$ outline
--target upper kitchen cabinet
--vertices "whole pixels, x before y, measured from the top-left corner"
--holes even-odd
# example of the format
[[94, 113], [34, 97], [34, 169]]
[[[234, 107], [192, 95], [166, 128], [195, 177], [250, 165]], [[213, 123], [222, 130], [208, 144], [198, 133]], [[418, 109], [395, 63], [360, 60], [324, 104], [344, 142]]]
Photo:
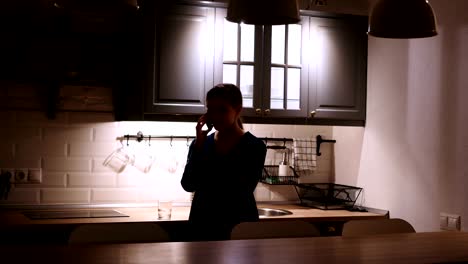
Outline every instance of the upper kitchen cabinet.
[[0, 10], [0, 28], [3, 37], [0, 46], [0, 78], [23, 81], [41, 81], [45, 80], [69, 84], [113, 85], [125, 58], [126, 54], [133, 54], [132, 37], [138, 31], [139, 13], [136, 6], [125, 0], [110, 1], [106, 0], [68, 0], [46, 1], [19, 0], [2, 3]]
[[310, 57], [309, 84], [309, 111], [312, 118], [318, 120], [334, 120], [365, 121], [367, 69], [367, 19], [358, 17], [344, 18], [320, 18], [310, 17], [310, 43], [309, 47]]
[[266, 123], [338, 125], [351, 125], [362, 126], [365, 122], [367, 46], [367, 17], [332, 14], [308, 11], [301, 12], [301, 21], [297, 24], [266, 26], [259, 26], [233, 23], [226, 20], [226, 4], [206, 2], [181, 1], [176, 4], [158, 4], [152, 23], [151, 34], [150, 60], [149, 81], [146, 89], [145, 120], [194, 120], [205, 111], [205, 94], [217, 83], [234, 83], [241, 89], [243, 96], [243, 117], [245, 122]]
[[256, 26], [223, 22], [224, 37], [223, 56], [223, 82], [236, 83], [240, 88], [244, 96], [244, 119], [249, 122], [272, 123], [290, 123], [344, 125], [363, 125], [365, 120], [367, 45], [367, 18], [354, 16], [328, 16], [315, 14], [302, 16], [299, 24], [267, 26]]
[[[218, 83], [234, 83], [241, 89], [243, 96], [243, 116], [246, 121], [259, 122], [270, 122], [277, 117], [307, 117], [307, 86], [308, 66], [305, 62], [303, 48], [308, 38], [308, 27], [301, 24], [284, 26], [266, 27], [233, 23], [226, 20], [226, 9], [217, 4], [191, 5], [180, 4], [162, 8], [156, 12], [155, 29], [154, 60], [151, 64], [151, 81], [147, 95], [147, 108], [145, 119], [191, 119], [193, 114], [202, 114], [205, 110], [204, 103], [206, 92]], [[179, 114], [168, 118], [167, 114]], [[270, 44], [265, 44], [264, 38], [268, 40]]]
[[243, 95], [243, 116], [247, 121], [260, 122], [268, 122], [274, 120], [271, 118], [302, 117], [306, 116], [307, 108], [307, 86], [308, 66], [305, 59], [304, 48], [308, 38], [308, 26], [302, 24], [271, 26], [258, 26], [232, 23], [224, 20], [222, 25], [224, 41], [223, 50], [222, 79], [224, 83], [233, 83], [239, 86]]
[[[2, 89], [14, 89], [17, 84], [27, 86], [33, 91], [26, 95], [27, 99], [16, 102], [6, 93], [1, 92], [8, 104], [2, 104], [9, 109], [44, 110], [49, 118], [54, 118], [57, 111], [112, 111], [112, 105], [116, 110], [116, 119], [123, 119], [122, 114], [129, 90], [134, 87], [137, 81], [142, 79], [140, 75], [143, 55], [140, 48], [142, 41], [142, 14], [136, 1], [118, 0], [58, 0], [52, 1], [17, 0], [13, 1], [3, 1], [0, 6], [0, 31], [2, 35], [0, 43], [0, 85]], [[140, 95], [139, 105], [143, 102]]]
[[184, 115], [199, 114], [205, 112], [205, 96], [207, 91], [214, 86], [215, 39], [220, 36], [215, 36], [215, 8], [206, 6], [159, 4], [155, 7], [154, 34], [154, 41], [152, 61], [149, 74], [151, 81], [148, 85], [147, 102], [146, 113], [165, 114], [180, 114]]

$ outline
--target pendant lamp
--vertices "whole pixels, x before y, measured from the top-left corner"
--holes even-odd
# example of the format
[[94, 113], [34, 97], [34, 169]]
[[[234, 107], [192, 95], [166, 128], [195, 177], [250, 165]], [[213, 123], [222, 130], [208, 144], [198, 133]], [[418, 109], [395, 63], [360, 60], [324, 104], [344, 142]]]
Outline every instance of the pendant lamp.
[[230, 0], [228, 7], [227, 15], [226, 19], [231, 22], [240, 23], [260, 25], [277, 25], [298, 23], [300, 20], [298, 5], [296, 0]]
[[384, 38], [398, 38], [402, 39], [411, 38], [420, 38], [431, 37], [437, 35], [436, 22], [436, 17], [428, 1], [426, 0], [379, 0], [375, 5], [370, 15], [369, 28], [368, 34], [372, 36]]

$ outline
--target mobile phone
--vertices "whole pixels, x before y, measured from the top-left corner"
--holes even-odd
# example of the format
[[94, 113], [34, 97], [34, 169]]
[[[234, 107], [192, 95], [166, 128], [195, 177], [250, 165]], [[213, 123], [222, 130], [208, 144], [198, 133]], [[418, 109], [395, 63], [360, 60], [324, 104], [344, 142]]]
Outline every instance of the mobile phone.
[[213, 125], [208, 119], [204, 125], [203, 124], [202, 131], [206, 131], [208, 132], [212, 130], [213, 126]]

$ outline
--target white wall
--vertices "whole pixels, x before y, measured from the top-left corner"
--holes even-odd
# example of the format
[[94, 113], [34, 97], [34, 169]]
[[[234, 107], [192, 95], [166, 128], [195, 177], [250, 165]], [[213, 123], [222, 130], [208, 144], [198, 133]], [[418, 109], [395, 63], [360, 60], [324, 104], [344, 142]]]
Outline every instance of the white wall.
[[334, 137], [340, 142], [346, 142], [335, 147], [336, 182], [355, 184], [365, 188], [365, 202], [368, 206], [389, 209], [392, 217], [404, 218], [414, 225], [417, 231], [431, 231], [439, 229], [439, 212], [446, 212], [462, 215], [462, 229], [468, 230], [468, 106], [465, 102], [468, 98], [468, 19], [465, 14], [468, 10], [468, 1], [460, 0], [447, 1], [443, 0], [432, 0], [431, 3], [437, 15], [440, 35], [434, 38], [410, 40], [396, 40], [369, 38], [368, 78], [367, 123], [365, 129], [334, 127]]

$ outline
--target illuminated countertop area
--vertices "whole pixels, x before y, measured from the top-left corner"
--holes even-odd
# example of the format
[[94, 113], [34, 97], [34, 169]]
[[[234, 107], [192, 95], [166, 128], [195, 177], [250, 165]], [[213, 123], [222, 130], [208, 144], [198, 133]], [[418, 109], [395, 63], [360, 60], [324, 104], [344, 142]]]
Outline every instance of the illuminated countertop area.
[[[184, 222], [188, 220], [190, 210], [190, 206], [174, 206], [172, 210], [172, 215], [171, 220], [157, 220], [157, 206], [150, 206], [146, 207], [121, 207], [105, 208], [115, 210], [129, 217], [113, 217], [91, 218], [45, 219], [33, 220], [23, 215], [23, 213], [31, 210], [16, 210], [12, 209], [8, 210], [0, 211], [0, 224], [4, 227], [8, 226], [27, 225], [60, 224], [74, 224], [97, 223], [137, 222]], [[283, 220], [299, 219], [311, 222], [334, 221], [346, 221], [354, 219], [363, 219], [386, 218], [388, 212], [384, 211], [372, 212], [353, 212], [345, 210], [323, 210], [300, 206], [293, 204], [276, 204], [260, 203], [257, 208], [268, 208], [283, 209], [293, 212], [291, 215], [268, 217], [261, 217], [260, 221]], [[85, 208], [73, 208], [47, 209], [49, 211], [71, 211], [75, 212], [79, 211], [102, 210], [102, 208]]]

